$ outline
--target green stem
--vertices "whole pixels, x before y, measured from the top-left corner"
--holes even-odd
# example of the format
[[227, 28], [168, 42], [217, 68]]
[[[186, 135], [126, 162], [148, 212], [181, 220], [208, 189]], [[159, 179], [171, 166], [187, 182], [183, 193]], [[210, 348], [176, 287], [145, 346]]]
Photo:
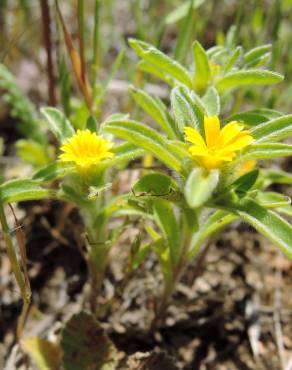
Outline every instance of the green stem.
[[176, 286], [187, 265], [187, 256], [192, 237], [192, 233], [190, 229], [186, 225], [186, 233], [183, 242], [182, 241], [181, 253], [180, 257], [177, 263], [173, 266], [171, 276], [169, 279], [165, 280], [164, 289], [163, 293], [160, 299], [159, 303], [155, 312], [155, 316], [152, 322], [150, 331], [154, 331], [163, 319], [170, 300], [176, 288]]
[[106, 223], [104, 218], [96, 218], [96, 210], [102, 208], [103, 199], [100, 197], [98, 202], [91, 205], [87, 208], [83, 208], [82, 213], [86, 229], [87, 237], [87, 243], [89, 251], [89, 254], [87, 259], [91, 282], [90, 305], [91, 311], [95, 314], [97, 310], [97, 299], [101, 292], [107, 261], [109, 249], [106, 239], [106, 233], [105, 229]]
[[25, 322], [29, 308], [30, 304], [31, 293], [30, 289], [26, 284], [24, 276], [21, 269], [20, 264], [17, 257], [11, 236], [8, 224], [4, 210], [3, 204], [4, 203], [0, 202], [0, 221], [2, 229], [4, 239], [6, 246], [8, 258], [9, 258], [13, 272], [20, 290], [23, 302], [23, 306], [21, 315], [20, 315], [17, 327], [17, 335], [18, 339], [20, 338], [22, 333]]
[[96, 94], [96, 86], [98, 71], [101, 55], [100, 34], [100, 0], [95, 0], [94, 21], [93, 43], [93, 58], [92, 62], [93, 72], [93, 78], [92, 83], [93, 95], [95, 98]]
[[0, 201], [0, 219], [3, 235], [7, 250], [7, 254], [9, 258], [13, 272], [15, 276], [16, 280], [21, 292], [23, 298], [26, 299], [26, 287], [24, 278], [17, 258], [10, 232], [6, 217], [4, 210], [3, 204]]

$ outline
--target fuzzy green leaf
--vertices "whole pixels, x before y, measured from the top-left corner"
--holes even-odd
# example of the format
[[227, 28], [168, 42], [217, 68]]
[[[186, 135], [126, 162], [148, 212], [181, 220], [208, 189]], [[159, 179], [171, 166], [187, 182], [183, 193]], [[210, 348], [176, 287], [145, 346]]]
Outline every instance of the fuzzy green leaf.
[[231, 210], [235, 212], [245, 221], [254, 227], [255, 229], [280, 248], [283, 253], [292, 259], [292, 226], [286, 221], [273, 211], [266, 209], [258, 204], [253, 200], [244, 198], [240, 203], [234, 204]]
[[103, 123], [103, 130], [117, 136], [135, 145], [148, 151], [154, 155], [171, 168], [178, 172], [182, 171], [181, 164], [173, 154], [169, 150], [167, 146], [166, 139], [154, 130], [138, 122], [129, 120], [117, 120]]
[[203, 125], [204, 109], [199, 97], [198, 97], [187, 89], [182, 87], [177, 87], [172, 90], [171, 95], [171, 105], [174, 117], [179, 131], [182, 133], [184, 132], [184, 126], [191, 126], [195, 128], [198, 132], [203, 133]]
[[163, 130], [168, 136], [168, 137], [173, 139], [177, 137], [176, 134], [175, 125], [166, 108], [161, 101], [158, 101], [142, 90], [134, 88], [131, 88], [131, 94], [134, 99], [139, 106], [152, 118], [158, 123]]
[[177, 81], [173, 78], [167, 74], [163, 72], [163, 70], [158, 69], [156, 66], [150, 63], [145, 60], [142, 60], [137, 63], [137, 69], [141, 71], [149, 74], [156, 77], [156, 78], [160, 79], [170, 86], [173, 87], [175, 87], [177, 85]]
[[258, 191], [256, 195], [256, 199], [257, 203], [266, 208], [276, 208], [286, 206], [291, 204], [291, 200], [289, 197], [282, 194], [270, 191], [268, 192]]
[[195, 41], [193, 45], [194, 65], [194, 74], [193, 78], [194, 82], [193, 84], [195, 89], [198, 93], [204, 93], [209, 82], [209, 81], [211, 74], [209, 62], [208, 57], [204, 49], [201, 44], [197, 41]]
[[265, 44], [267, 45], [262, 45], [254, 48], [245, 53], [244, 58], [244, 62], [247, 64], [251, 63], [264, 55], [271, 51], [272, 47], [272, 45], [270, 44]]
[[228, 72], [232, 69], [242, 53], [242, 47], [240, 46], [239, 45], [229, 57], [226, 61], [222, 67], [222, 73], [224, 74]]
[[237, 121], [242, 122], [244, 125], [249, 126], [256, 126], [260, 124], [283, 116], [282, 115], [281, 113], [275, 110], [269, 109], [255, 109], [257, 110], [253, 110], [245, 112], [234, 114], [230, 116], [225, 120], [226, 122]]
[[187, 70], [179, 63], [169, 57], [157, 49], [152, 45], [142, 41], [135, 39], [130, 39], [129, 43], [133, 50], [135, 50], [139, 56], [155, 66], [159, 69], [166, 73], [176, 80], [189, 87], [190, 89], [192, 86], [192, 82], [189, 74]]
[[214, 87], [209, 87], [211, 88], [208, 88], [205, 94], [202, 98], [202, 102], [205, 108], [207, 115], [211, 116], [215, 116], [215, 115], [219, 116], [220, 112], [220, 97], [217, 91]]
[[8, 181], [4, 183], [0, 186], [0, 198], [3, 203], [20, 202], [20, 201], [37, 200], [47, 198], [55, 197], [56, 193], [52, 190], [42, 188], [36, 181], [29, 179], [22, 179], [20, 180], [14, 180]]
[[252, 136], [259, 142], [273, 142], [281, 140], [292, 135], [292, 115], [286, 115], [263, 123], [254, 128], [251, 132]]
[[41, 112], [47, 120], [50, 129], [61, 143], [66, 140], [66, 138], [73, 136], [75, 131], [74, 130], [70, 122], [69, 121], [61, 111], [55, 108], [50, 107], [46, 107], [41, 109]]
[[234, 163], [237, 163], [250, 160], [258, 160], [276, 158], [284, 156], [292, 156], [292, 145], [283, 144], [279, 143], [265, 143], [263, 144], [254, 144], [250, 145], [247, 149], [243, 150], [242, 154], [238, 158]]
[[256, 85], [269, 85], [276, 84], [282, 81], [284, 77], [280, 74], [272, 71], [264, 70], [251, 69], [249, 70], [244, 70], [233, 72], [227, 74], [216, 82], [216, 86], [219, 92], [223, 91], [228, 88], [238, 87], [242, 86], [251, 85], [249, 86]]
[[159, 196], [166, 195], [171, 191], [171, 187], [176, 184], [174, 184], [172, 178], [162, 173], [157, 172], [153, 172], [145, 175], [138, 180], [134, 185], [132, 190], [136, 197], [142, 194], [147, 194]]
[[130, 143], [123, 143], [123, 144], [113, 147], [111, 151], [116, 155], [112, 158], [103, 160], [99, 165], [100, 168], [109, 168], [111, 167], [125, 164], [139, 157], [141, 157], [145, 154], [145, 150], [142, 149]]
[[64, 177], [68, 174], [73, 171], [75, 167], [72, 165], [56, 161], [42, 168], [36, 172], [33, 176], [33, 180], [35, 180], [40, 183], [43, 182], [56, 181], [54, 180], [62, 178]]
[[219, 210], [214, 212], [203, 225], [201, 225], [196, 233], [194, 233], [191, 244], [191, 248], [190, 248], [188, 257], [190, 261], [197, 253], [204, 242], [211, 236], [226, 226], [239, 218], [239, 216], [227, 211]]

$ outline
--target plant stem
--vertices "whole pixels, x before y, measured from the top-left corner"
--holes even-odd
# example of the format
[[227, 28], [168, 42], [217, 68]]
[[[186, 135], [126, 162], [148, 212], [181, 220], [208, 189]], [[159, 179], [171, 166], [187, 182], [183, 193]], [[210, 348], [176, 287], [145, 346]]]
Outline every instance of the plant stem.
[[176, 264], [172, 269], [171, 279], [167, 281], [165, 280], [164, 290], [162, 295], [158, 306], [155, 313], [155, 316], [151, 325], [151, 331], [154, 331], [163, 319], [170, 300], [176, 288], [176, 284], [177, 284], [184, 271], [187, 266], [188, 260], [188, 255], [192, 238], [193, 231], [187, 226], [187, 222], [184, 226], [185, 233], [185, 237], [183, 238], [180, 257]]
[[20, 290], [23, 302], [23, 306], [21, 314], [18, 321], [17, 330], [17, 338], [20, 339], [23, 329], [29, 308], [30, 304], [31, 294], [30, 288], [27, 285], [18, 260], [13, 243], [10, 232], [4, 209], [2, 202], [0, 202], [0, 221], [2, 229], [4, 239], [6, 246], [8, 258], [9, 258], [13, 272]]
[[85, 27], [84, 20], [84, 0], [78, 0], [78, 31], [79, 49], [81, 65], [81, 77], [83, 82], [85, 82], [85, 65], [84, 46]]
[[42, 20], [43, 36], [43, 40], [47, 55], [47, 67], [48, 85], [49, 105], [54, 106], [56, 105], [55, 78], [54, 67], [52, 53], [51, 25], [50, 10], [48, 3], [48, 0], [40, 0], [41, 12]]
[[97, 80], [98, 70], [100, 63], [101, 54], [100, 35], [100, 0], [95, 0], [94, 21], [93, 45], [93, 57], [92, 61], [93, 73], [92, 87], [93, 91], [93, 96], [97, 95], [96, 94], [96, 84]]

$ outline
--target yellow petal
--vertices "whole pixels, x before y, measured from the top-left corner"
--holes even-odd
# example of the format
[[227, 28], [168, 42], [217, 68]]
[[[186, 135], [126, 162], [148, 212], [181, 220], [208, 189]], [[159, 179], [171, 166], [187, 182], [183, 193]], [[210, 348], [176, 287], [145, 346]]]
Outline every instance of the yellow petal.
[[245, 135], [240, 137], [231, 144], [226, 146], [226, 147], [221, 150], [220, 149], [220, 154], [227, 153], [225, 152], [237, 151], [242, 149], [252, 143], [255, 140], [249, 135]]
[[210, 117], [205, 116], [204, 119], [204, 125], [206, 141], [208, 148], [214, 147], [214, 146], [218, 145], [218, 143], [220, 136], [220, 122], [218, 116]]
[[185, 136], [186, 140], [194, 144], [202, 147], [206, 147], [206, 146], [205, 142], [203, 138], [194, 128], [190, 127], [185, 127], [184, 132], [185, 130]]
[[211, 156], [206, 156], [201, 158], [200, 157], [200, 162], [202, 166], [209, 170], [219, 168], [222, 166], [222, 160], [219, 159], [215, 157]]
[[243, 128], [243, 126], [238, 124], [238, 123], [234, 121], [229, 123], [221, 130], [220, 137], [220, 142], [221, 146], [224, 146], [231, 142], [242, 130]]
[[196, 146], [194, 145], [189, 148], [189, 152], [194, 156], [207, 156], [209, 155], [208, 150], [202, 147]]

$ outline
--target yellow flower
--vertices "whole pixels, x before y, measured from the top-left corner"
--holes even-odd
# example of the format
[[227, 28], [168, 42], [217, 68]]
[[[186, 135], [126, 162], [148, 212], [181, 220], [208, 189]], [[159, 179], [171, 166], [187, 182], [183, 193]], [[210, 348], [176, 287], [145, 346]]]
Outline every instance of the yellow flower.
[[204, 120], [205, 140], [193, 127], [186, 127], [185, 132], [186, 140], [195, 145], [189, 146], [189, 151], [193, 157], [199, 164], [201, 166], [207, 169], [217, 169], [222, 167], [225, 163], [233, 160], [236, 156], [236, 152], [242, 149], [254, 141], [249, 131], [243, 130], [243, 126], [234, 121], [229, 123], [220, 130], [220, 122], [218, 116], [210, 117], [205, 116]]
[[59, 154], [59, 159], [64, 162], [74, 162], [79, 170], [87, 170], [94, 165], [98, 164], [102, 159], [106, 158], [110, 158], [115, 155], [109, 150], [112, 148], [112, 144], [97, 134], [86, 129], [87, 130], [77, 130], [77, 133], [70, 138], [62, 145], [60, 149], [63, 153]]

